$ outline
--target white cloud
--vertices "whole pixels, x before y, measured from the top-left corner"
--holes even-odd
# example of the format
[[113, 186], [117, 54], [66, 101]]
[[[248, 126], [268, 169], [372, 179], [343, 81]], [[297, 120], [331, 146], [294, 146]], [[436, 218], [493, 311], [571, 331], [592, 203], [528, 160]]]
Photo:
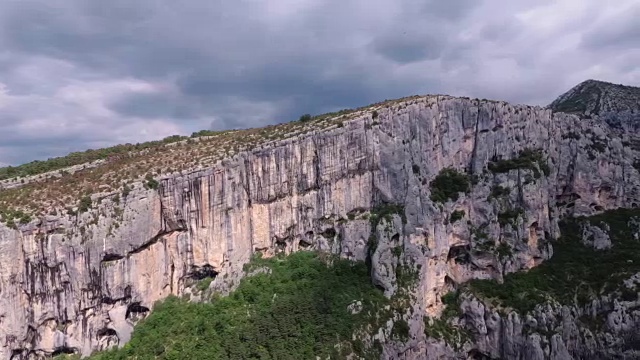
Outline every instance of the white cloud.
[[[4, 144], [11, 144], [18, 154], [32, 147], [38, 147], [40, 142], [51, 143], [59, 142], [65, 146], [53, 146], [63, 152], [83, 149], [98, 144], [102, 146], [122, 142], [138, 142], [156, 139], [178, 133], [183, 133], [187, 131], [169, 118], [146, 118], [122, 116], [109, 107], [112, 102], [137, 94], [150, 94], [165, 91], [167, 86], [138, 79], [130, 78], [116, 79], [112, 78], [98, 79], [84, 74], [72, 64], [54, 59], [38, 58], [31, 62], [23, 64], [15, 69], [22, 86], [33, 89], [32, 93], [22, 92], [15, 95], [5, 83], [0, 85], [0, 111], [3, 115], [0, 119], [0, 128], [3, 132]], [[10, 149], [5, 145], [4, 156], [9, 159], [15, 158]]]

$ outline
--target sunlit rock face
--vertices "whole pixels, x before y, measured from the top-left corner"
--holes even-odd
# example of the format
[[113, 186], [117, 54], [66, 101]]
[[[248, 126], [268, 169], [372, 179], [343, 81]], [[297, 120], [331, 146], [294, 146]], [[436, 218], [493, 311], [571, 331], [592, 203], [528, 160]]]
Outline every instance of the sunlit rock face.
[[[350, 259], [370, 262], [373, 283], [391, 297], [399, 290], [396, 270], [401, 262], [419, 269], [419, 281], [411, 307], [404, 316], [411, 327], [408, 342], [392, 341], [384, 330], [376, 335], [383, 343], [383, 359], [410, 359], [497, 356], [516, 359], [568, 359], [585, 349], [602, 347], [605, 342], [574, 339], [571, 308], [551, 308], [531, 319], [514, 314], [504, 317], [474, 298], [465, 298], [462, 308], [475, 332], [473, 340], [459, 349], [424, 334], [424, 317], [438, 317], [443, 308], [440, 296], [473, 278], [501, 279], [505, 274], [535, 267], [552, 255], [560, 217], [568, 215], [587, 215], [619, 207], [636, 207], [640, 202], [640, 175], [633, 165], [637, 151], [626, 145], [633, 135], [595, 117], [586, 118], [537, 107], [515, 106], [500, 102], [440, 96], [413, 99], [366, 112], [343, 125], [268, 144], [234, 156], [208, 169], [161, 177], [159, 189], [146, 189], [139, 183], [126, 197], [116, 193], [97, 200], [89, 211], [76, 215], [50, 215], [14, 230], [0, 224], [0, 350], [1, 359], [35, 359], [62, 353], [85, 354], [128, 342], [136, 322], [148, 314], [154, 302], [172, 294], [180, 296], [191, 292], [190, 284], [205, 277], [214, 278], [210, 287], [224, 293], [233, 289], [244, 274], [243, 267], [256, 252], [267, 256], [307, 249], [329, 251]], [[433, 202], [430, 182], [444, 168], [453, 168], [471, 178], [470, 190], [453, 201]], [[536, 334], [524, 336], [523, 323], [542, 320], [564, 322], [566, 331], [543, 341]], [[539, 161], [520, 167], [495, 169], [502, 160], [518, 159], [523, 152], [540, 150]], [[398, 214], [376, 224], [369, 215], [381, 206], [394, 206]], [[593, 246], [606, 248], [605, 234], [593, 235]], [[450, 222], [453, 211], [465, 211], [461, 219]], [[637, 318], [620, 313], [627, 324]], [[377, 240], [374, 248], [370, 240], [372, 232]], [[497, 185], [508, 191], [496, 194]], [[400, 257], [393, 250], [402, 247]]]

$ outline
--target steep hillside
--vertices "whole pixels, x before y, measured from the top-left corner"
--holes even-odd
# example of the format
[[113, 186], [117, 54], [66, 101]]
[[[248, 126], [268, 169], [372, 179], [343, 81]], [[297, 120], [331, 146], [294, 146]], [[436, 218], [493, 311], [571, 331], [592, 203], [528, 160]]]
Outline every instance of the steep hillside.
[[[168, 343], [152, 356], [175, 359], [181, 342], [191, 342], [188, 333], [174, 340], [158, 336], [180, 328], [148, 330], [180, 302], [171, 296], [206, 304], [183, 305], [184, 315], [199, 309], [249, 307], [259, 299], [265, 315], [281, 304], [301, 319], [324, 317], [332, 308], [298, 309], [274, 290], [284, 278], [264, 264], [262, 276], [246, 265], [260, 256], [287, 262], [286, 256], [304, 249], [364, 264], [373, 287], [363, 287], [359, 294], [338, 290], [345, 297], [333, 302], [338, 314], [357, 312], [358, 303], [381, 299], [353, 329], [333, 322], [314, 335], [301, 323], [301, 340], [336, 332], [336, 346], [354, 331], [351, 343], [340, 350], [383, 359], [495, 358], [508, 359], [634, 358], [640, 317], [635, 280], [638, 276], [635, 251], [640, 215], [634, 212], [640, 202], [640, 169], [629, 131], [597, 116], [584, 117], [537, 107], [515, 106], [502, 102], [442, 96], [423, 96], [382, 103], [350, 112], [267, 128], [246, 130], [181, 140], [68, 169], [26, 171], [27, 179], [6, 179], [0, 194], [3, 223], [0, 227], [0, 339], [0, 358], [29, 359], [64, 354], [88, 354], [133, 342], [120, 352], [101, 355], [107, 358], [148, 355], [151, 344]], [[198, 322], [203, 337], [219, 331], [239, 340], [237, 347], [255, 345], [252, 327], [243, 332], [230, 325], [212, 329]], [[332, 259], [326, 270], [313, 264], [314, 272], [299, 277], [331, 280]], [[329, 291], [316, 281], [307, 283], [300, 297]], [[268, 285], [246, 292], [251, 273]], [[325, 356], [332, 342], [321, 336], [321, 346], [312, 350]], [[168, 298], [154, 315], [148, 316], [155, 302]], [[598, 270], [585, 266], [604, 261], [608, 266]], [[260, 349], [241, 348], [247, 354]], [[299, 278], [286, 280], [294, 287]], [[227, 300], [215, 300], [231, 293]]]
[[553, 110], [560, 112], [581, 114], [588, 115], [601, 115], [609, 113], [634, 113], [640, 115], [640, 87], [627, 86], [594, 80], [588, 80], [579, 84], [564, 94], [559, 97], [548, 106]]

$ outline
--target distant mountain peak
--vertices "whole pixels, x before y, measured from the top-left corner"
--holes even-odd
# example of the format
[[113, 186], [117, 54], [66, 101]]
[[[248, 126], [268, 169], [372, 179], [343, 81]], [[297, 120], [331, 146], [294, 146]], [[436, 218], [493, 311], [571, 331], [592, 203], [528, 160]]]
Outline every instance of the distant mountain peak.
[[554, 111], [587, 115], [601, 115], [607, 113], [640, 113], [640, 87], [629, 86], [591, 79], [580, 83], [559, 97], [548, 106]]

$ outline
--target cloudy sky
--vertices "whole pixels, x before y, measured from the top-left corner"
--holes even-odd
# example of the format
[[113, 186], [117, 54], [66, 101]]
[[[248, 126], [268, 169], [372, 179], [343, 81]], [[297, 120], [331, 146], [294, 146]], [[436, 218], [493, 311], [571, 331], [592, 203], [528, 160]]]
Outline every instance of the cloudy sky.
[[435, 93], [498, 99], [535, 105], [546, 105], [558, 95], [583, 80], [591, 78], [640, 86], [640, 0], [555, 0], [200, 0], [178, 1], [142, 0], [1, 0], [0, 5], [0, 164], [15, 164], [118, 143], [144, 141], [206, 129], [250, 127], [296, 119], [302, 113], [316, 114], [408, 95]]

